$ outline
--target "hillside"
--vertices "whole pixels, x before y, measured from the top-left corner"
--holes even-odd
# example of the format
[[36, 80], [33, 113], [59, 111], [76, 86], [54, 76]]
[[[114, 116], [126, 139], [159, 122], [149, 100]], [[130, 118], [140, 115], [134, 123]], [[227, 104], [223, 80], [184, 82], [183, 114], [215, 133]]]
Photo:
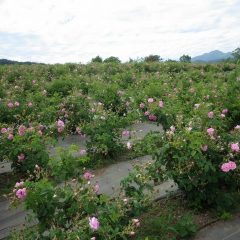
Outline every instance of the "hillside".
[[0, 65], [6, 65], [17, 64], [26, 65], [37, 64], [34, 62], [28, 62], [30, 61], [25, 62], [21, 62], [5, 59], [0, 59]]
[[229, 58], [232, 58], [232, 56], [231, 52], [229, 52], [225, 53], [218, 50], [215, 50], [208, 53], [205, 53], [203, 54], [192, 58], [192, 62], [218, 62], [222, 60], [225, 60]]

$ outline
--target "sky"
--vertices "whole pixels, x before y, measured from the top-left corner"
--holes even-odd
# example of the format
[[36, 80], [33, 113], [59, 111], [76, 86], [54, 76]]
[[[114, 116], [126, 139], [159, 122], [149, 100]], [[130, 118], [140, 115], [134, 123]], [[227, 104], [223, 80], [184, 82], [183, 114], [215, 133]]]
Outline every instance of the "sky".
[[164, 59], [177, 59], [184, 54], [194, 56], [217, 49], [226, 52], [231, 51], [240, 46], [240, 0], [131, 0], [0, 0], [0, 59], [4, 58], [21, 61], [29, 61], [51, 63], [80, 62], [84, 63], [88, 62], [94, 57], [99, 55], [103, 58], [114, 56], [118, 57], [123, 61], [139, 58], [152, 54], [160, 55]]

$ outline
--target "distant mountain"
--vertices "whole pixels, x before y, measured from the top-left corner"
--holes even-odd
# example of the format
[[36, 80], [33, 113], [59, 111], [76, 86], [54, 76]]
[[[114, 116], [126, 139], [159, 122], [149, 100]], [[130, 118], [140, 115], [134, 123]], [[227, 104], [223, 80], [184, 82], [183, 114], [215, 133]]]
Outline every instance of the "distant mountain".
[[205, 53], [203, 54], [192, 58], [192, 62], [217, 62], [231, 58], [232, 58], [232, 56], [231, 52], [229, 52], [225, 53], [218, 50], [214, 50], [216, 51], [212, 51], [208, 53]]
[[0, 65], [6, 65], [17, 64], [28, 65], [35, 64], [37, 63], [31, 62], [22, 62], [14, 61], [6, 59], [0, 59]]

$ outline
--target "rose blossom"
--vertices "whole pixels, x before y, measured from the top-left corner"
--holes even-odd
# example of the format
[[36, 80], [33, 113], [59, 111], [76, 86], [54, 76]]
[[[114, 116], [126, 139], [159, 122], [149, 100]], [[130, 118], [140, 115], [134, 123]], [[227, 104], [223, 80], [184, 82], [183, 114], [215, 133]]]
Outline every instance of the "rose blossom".
[[208, 118], [213, 118], [214, 114], [212, 111], [210, 112], [208, 112]]
[[16, 182], [15, 187], [15, 188], [19, 188], [19, 187], [23, 186], [24, 182], [22, 181], [20, 182]]
[[18, 130], [18, 134], [21, 136], [23, 136], [25, 134], [26, 128], [24, 125], [20, 125], [22, 126], [19, 126]]
[[122, 130], [122, 136], [127, 137], [129, 137], [130, 133], [128, 130], [124, 130], [123, 132]]
[[236, 163], [232, 161], [228, 161], [230, 162], [224, 163], [222, 164], [221, 169], [223, 172], [230, 172], [228, 171], [232, 170], [236, 169]]
[[164, 107], [164, 104], [162, 100], [160, 101], [159, 102], [159, 107], [162, 108]]
[[99, 194], [100, 188], [99, 184], [98, 183], [97, 181], [93, 189], [95, 190], [93, 191], [97, 194]]
[[25, 156], [22, 152], [19, 156], [18, 154], [18, 161], [23, 161], [25, 158]]
[[58, 127], [58, 132], [61, 133], [64, 131], [64, 127]]
[[57, 122], [57, 126], [60, 127], [64, 127], [65, 125], [63, 121], [62, 120], [58, 120]]
[[10, 133], [8, 136], [8, 140], [13, 140], [13, 136], [14, 138], [13, 134]]
[[149, 118], [150, 121], [156, 121], [157, 120], [157, 116], [156, 116], [152, 114], [150, 114], [148, 118]]
[[82, 133], [80, 128], [78, 127], [76, 127], [76, 132], [81, 135]]
[[87, 180], [91, 180], [94, 176], [90, 171], [86, 171], [83, 175], [84, 179]]
[[142, 109], [146, 106], [145, 105], [144, 103], [140, 103], [139, 107]]
[[2, 128], [1, 131], [2, 134], [7, 133], [8, 129], [7, 131], [7, 128]]
[[208, 127], [207, 132], [209, 136], [213, 136], [215, 130], [213, 128], [209, 128]]
[[153, 103], [154, 101], [154, 99], [152, 98], [148, 98], [148, 103]]
[[231, 150], [234, 152], [239, 152], [239, 147], [238, 143], [232, 143], [231, 146]]
[[145, 111], [144, 114], [145, 116], [149, 116], [150, 114], [150, 112], [149, 111]]
[[16, 195], [18, 199], [24, 199], [26, 197], [27, 193], [26, 188], [21, 188], [23, 189], [19, 189], [16, 191]]
[[228, 109], [223, 109], [222, 112], [224, 114], [228, 113]]
[[14, 106], [15, 105], [11, 102], [10, 102], [6, 105], [10, 108], [13, 108]]
[[62, 120], [58, 120], [57, 122], [58, 132], [61, 133], [64, 131], [65, 124], [64, 123]]
[[89, 224], [90, 228], [94, 231], [99, 229], [100, 225], [99, 220], [95, 217], [91, 217], [93, 218], [89, 218]]
[[19, 103], [19, 102], [16, 101], [14, 104], [17, 108], [20, 104]]
[[221, 167], [221, 170], [224, 172], [228, 172], [230, 170], [229, 167], [228, 163], [223, 163]]

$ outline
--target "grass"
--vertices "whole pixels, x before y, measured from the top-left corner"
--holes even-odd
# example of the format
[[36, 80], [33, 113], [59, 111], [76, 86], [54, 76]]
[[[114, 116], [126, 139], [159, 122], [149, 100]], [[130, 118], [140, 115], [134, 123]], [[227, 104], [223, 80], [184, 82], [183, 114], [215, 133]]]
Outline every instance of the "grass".
[[140, 219], [141, 227], [137, 233], [136, 240], [167, 240], [190, 239], [194, 236], [198, 229], [211, 222], [216, 219], [216, 214], [213, 212], [208, 212], [202, 213], [196, 212], [188, 208], [187, 203], [182, 196], [171, 198], [167, 198], [154, 203], [150, 211], [142, 215]]

